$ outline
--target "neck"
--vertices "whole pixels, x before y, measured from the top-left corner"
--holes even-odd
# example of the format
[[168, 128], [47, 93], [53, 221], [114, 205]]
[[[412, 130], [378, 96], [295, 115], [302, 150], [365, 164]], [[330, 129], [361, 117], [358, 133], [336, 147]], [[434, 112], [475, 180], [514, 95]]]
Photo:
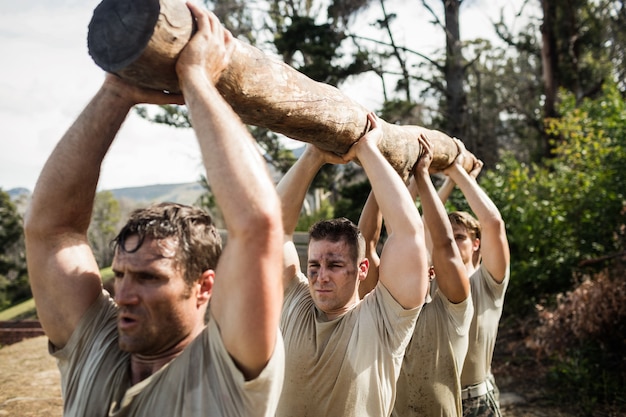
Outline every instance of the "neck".
[[148, 355], [136, 354], [131, 354], [130, 364], [132, 385], [134, 385], [146, 379], [180, 355], [184, 350], [195, 338], [202, 330], [202, 328], [200, 330], [189, 335], [185, 338], [181, 340], [173, 346], [165, 351], [157, 354]]
[[319, 311], [324, 315], [325, 315], [327, 321], [330, 321], [341, 316], [345, 314], [359, 304], [360, 300], [356, 299], [358, 300], [353, 300], [353, 301], [342, 308], [328, 311], [322, 310], [318, 308]]
[[472, 261], [469, 262], [465, 264], [465, 265], [468, 277], [471, 277], [476, 270], [478, 269], [477, 266], [474, 265]]
[[133, 385], [138, 383], [152, 375], [172, 360], [182, 352], [183, 351], [172, 353], [169, 355], [156, 358], [148, 358], [137, 355], [131, 355], [131, 379]]

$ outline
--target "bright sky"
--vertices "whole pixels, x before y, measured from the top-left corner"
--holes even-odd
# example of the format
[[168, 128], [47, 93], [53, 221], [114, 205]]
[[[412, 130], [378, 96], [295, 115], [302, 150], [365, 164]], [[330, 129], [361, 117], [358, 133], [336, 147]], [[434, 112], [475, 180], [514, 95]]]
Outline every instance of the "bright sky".
[[[95, 8], [101, 0], [0, 0], [0, 56], [4, 57], [0, 69], [0, 123], [3, 133], [0, 139], [0, 186], [4, 191], [17, 187], [33, 189], [38, 175], [53, 147], [100, 86], [104, 77], [101, 69], [92, 61], [87, 49], [87, 27]], [[99, 189], [110, 189], [164, 183], [192, 182], [198, 180], [202, 172], [199, 151], [192, 131], [152, 124], [131, 113], [103, 164]], [[399, 15], [402, 29], [396, 33], [399, 43], [411, 39], [427, 43], [421, 45], [441, 45], [440, 32], [424, 20], [428, 16], [417, 0], [389, 0], [388, 13], [401, 5], [405, 9]], [[462, 37], [493, 36], [487, 11], [496, 12], [511, 0], [466, 0], [469, 6], [462, 9]], [[363, 88], [363, 83], [369, 84], [372, 79], [346, 85], [345, 93], [369, 108], [375, 109], [381, 96], [375, 88]], [[420, 28], [422, 35], [412, 33]], [[423, 52], [421, 46], [411, 46]]]

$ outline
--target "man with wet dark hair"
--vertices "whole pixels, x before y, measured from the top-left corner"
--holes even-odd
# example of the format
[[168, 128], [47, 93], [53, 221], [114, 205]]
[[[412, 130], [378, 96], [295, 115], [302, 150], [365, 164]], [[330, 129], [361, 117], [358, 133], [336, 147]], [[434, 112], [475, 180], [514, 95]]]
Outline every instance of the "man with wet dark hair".
[[[57, 145], [41, 173], [25, 222], [26, 245], [29, 275], [39, 317], [48, 338], [50, 353], [56, 358], [61, 374], [65, 416], [274, 416], [283, 383], [284, 351], [278, 324], [282, 302], [282, 227], [280, 203], [264, 162], [245, 126], [218, 92], [214, 84], [227, 65], [235, 43], [213, 14], [189, 3], [198, 30], [179, 56], [176, 67], [183, 97], [143, 89], [108, 73], [99, 91]], [[209, 217], [203, 211], [176, 204], [157, 205], [135, 212], [116, 240], [114, 262], [114, 297], [103, 291], [100, 272], [88, 243], [87, 233], [102, 161], [129, 111], [138, 103], [183, 103], [184, 95], [210, 184], [229, 231], [228, 244], [222, 253], [220, 239]]]

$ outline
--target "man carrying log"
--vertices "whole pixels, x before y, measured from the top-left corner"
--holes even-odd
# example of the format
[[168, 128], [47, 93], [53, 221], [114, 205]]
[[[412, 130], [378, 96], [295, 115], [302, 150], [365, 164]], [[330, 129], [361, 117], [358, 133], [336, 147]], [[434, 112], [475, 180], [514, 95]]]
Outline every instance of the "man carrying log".
[[130, 109], [137, 103], [182, 103], [182, 97], [139, 88], [109, 73], [99, 91], [57, 145], [40, 175], [25, 222], [26, 247], [30, 280], [40, 319], [50, 342], [50, 353], [59, 361], [65, 416], [274, 416], [283, 381], [284, 351], [278, 326], [283, 292], [281, 283], [282, 233], [280, 203], [263, 161], [243, 124], [213, 86], [228, 62], [232, 49], [232, 37], [212, 14], [189, 4], [199, 29], [179, 57], [176, 68], [184, 98], [190, 112], [208, 178], [229, 230], [228, 245], [221, 254], [221, 242], [209, 216], [198, 208], [166, 203], [135, 212], [116, 239], [114, 298], [103, 290], [99, 269], [88, 243], [87, 234], [101, 163]]
[[[285, 298], [281, 322], [286, 351], [285, 382], [276, 416], [340, 416], [345, 417], [390, 416], [395, 396], [395, 386], [405, 348], [410, 338], [427, 290], [428, 268], [422, 221], [405, 184], [379, 151], [378, 144], [383, 135], [376, 116], [369, 114], [368, 119], [372, 129], [353, 146], [344, 159], [310, 145], [277, 186], [282, 202], [285, 234], [284, 257], [284, 276]], [[369, 265], [365, 255], [365, 241], [356, 226], [347, 219], [322, 220], [311, 227], [308, 251], [307, 276], [303, 275], [293, 239], [293, 234], [306, 192], [316, 173], [326, 163], [343, 163], [356, 157], [360, 161], [381, 203], [381, 210], [393, 228], [381, 258], [379, 285], [361, 301], [358, 293], [359, 283], [366, 277]]]

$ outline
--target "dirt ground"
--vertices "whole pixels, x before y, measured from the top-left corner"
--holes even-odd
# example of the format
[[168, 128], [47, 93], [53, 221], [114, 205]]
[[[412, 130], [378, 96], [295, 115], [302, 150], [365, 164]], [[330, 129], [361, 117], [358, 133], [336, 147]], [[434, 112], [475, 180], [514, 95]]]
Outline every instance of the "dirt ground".
[[43, 336], [28, 339], [18, 343], [0, 348], [0, 416], [21, 417], [62, 417], [62, 404], [59, 373], [55, 361], [47, 352], [47, 339]]
[[[0, 416], [21, 417], [62, 417], [62, 405], [59, 374], [54, 360], [47, 354], [47, 338], [41, 336], [0, 348]], [[536, 372], [520, 363], [505, 347], [511, 347], [505, 336], [499, 341], [503, 346], [496, 354], [494, 362], [502, 360], [501, 365], [494, 369], [497, 381], [501, 391], [501, 402], [504, 417], [559, 417], [576, 416], [576, 414], [550, 406], [542, 389], [536, 385], [537, 377]]]

